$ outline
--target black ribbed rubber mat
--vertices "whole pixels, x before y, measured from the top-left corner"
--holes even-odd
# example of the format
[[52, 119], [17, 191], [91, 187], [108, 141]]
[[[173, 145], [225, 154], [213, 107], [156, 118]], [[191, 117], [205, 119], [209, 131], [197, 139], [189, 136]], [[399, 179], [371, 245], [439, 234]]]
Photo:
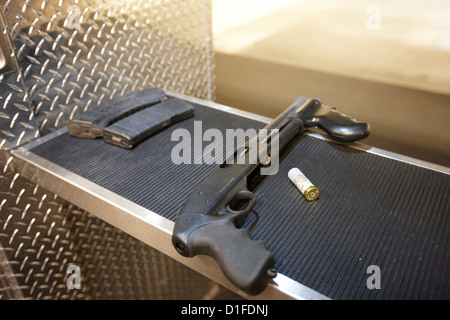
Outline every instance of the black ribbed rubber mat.
[[[448, 175], [303, 135], [282, 159], [278, 174], [267, 177], [255, 192], [257, 196], [256, 210], [261, 217], [252, 232], [252, 238], [264, 240], [268, 249], [275, 254], [277, 271], [331, 298], [338, 299], [450, 299], [449, 252], [450, 175]], [[203, 129], [214, 128], [224, 131], [228, 128], [263, 128], [263, 123], [202, 106], [195, 106], [196, 116], [154, 136], [130, 151], [106, 144], [101, 140], [76, 139], [65, 133], [35, 148], [32, 152], [53, 162], [173, 221], [189, 193], [215, 166], [202, 164], [174, 165], [171, 160], [171, 150], [179, 142], [170, 139], [173, 130], [181, 127], [193, 132], [193, 122], [201, 120]], [[288, 179], [287, 172], [293, 167], [298, 167], [321, 191], [319, 199], [308, 203]], [[367, 281], [373, 274], [367, 272], [369, 266], [379, 266], [381, 289], [368, 289]]]

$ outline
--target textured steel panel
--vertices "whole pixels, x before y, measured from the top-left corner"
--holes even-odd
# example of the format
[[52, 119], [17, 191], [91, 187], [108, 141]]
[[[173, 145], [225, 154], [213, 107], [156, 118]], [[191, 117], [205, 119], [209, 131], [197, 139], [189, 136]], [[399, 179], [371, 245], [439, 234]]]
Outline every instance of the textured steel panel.
[[[201, 299], [205, 298], [220, 299], [238, 299], [236, 295], [204, 277], [107, 223], [61, 199], [57, 195], [47, 191], [30, 182], [11, 170], [4, 170], [1, 178], [3, 187], [1, 193], [0, 242], [4, 247], [4, 252], [24, 298], [31, 299]], [[70, 290], [67, 286], [68, 275], [67, 270], [70, 265], [79, 266], [81, 273], [81, 288]], [[6, 285], [4, 289], [0, 289], [0, 294], [6, 298], [12, 298]], [[3, 273], [0, 278], [5, 279], [11, 274]]]
[[[67, 120], [88, 109], [116, 96], [154, 86], [206, 99], [214, 99], [213, 59], [211, 50], [210, 21], [210, 1], [146, 1], [142, 0], [120, 1], [93, 0], [89, 1], [9, 1], [1, 0], [2, 11], [19, 68], [19, 74], [0, 78], [2, 89], [2, 129], [0, 138], [4, 147], [15, 145], [25, 125], [31, 126], [28, 130], [35, 129], [36, 124], [42, 135], [62, 126]], [[26, 121], [21, 112], [27, 115], [31, 107], [36, 121]], [[6, 129], [14, 121], [24, 123]]]
[[[11, 55], [16, 64], [17, 71], [0, 76], [0, 151], [13, 148], [65, 125], [67, 121], [81, 112], [120, 95], [155, 86], [206, 99], [214, 99], [214, 68], [212, 52], [210, 1], [78, 0], [69, 1], [49, 0], [0, 0], [0, 30], [10, 39]], [[226, 292], [201, 276], [178, 264], [140, 242], [21, 177], [9, 168], [12, 159], [1, 152], [0, 195], [0, 242], [25, 298], [74, 298], [78, 299], [105, 298], [177, 298], [227, 296]], [[68, 290], [65, 281], [67, 277], [65, 269], [70, 261], [80, 265], [86, 281], [80, 290]], [[138, 255], [147, 259], [152, 263], [143, 266], [135, 262]], [[2, 297], [11, 296], [8, 292], [0, 290]], [[0, 279], [6, 279], [6, 272], [0, 272]]]
[[[15, 71], [0, 74], [0, 149], [13, 148], [23, 143], [39, 136], [38, 126], [29, 97], [28, 97], [22, 75], [18, 67], [14, 51], [10, 45], [10, 52], [4, 52], [5, 55], [10, 54], [15, 65]], [[6, 25], [2, 16], [0, 13], [0, 30], [4, 35], [8, 43], [10, 44]], [[0, 157], [0, 162], [6, 161]]]
[[12, 270], [7, 257], [4, 252], [3, 248], [0, 243], [0, 300], [14, 299], [15, 300], [24, 299], [18, 283], [17, 282], [13, 271]]
[[[252, 232], [252, 238], [263, 239], [276, 258], [276, 267], [279, 272], [331, 298], [342, 299], [450, 299], [449, 249], [450, 175], [409, 164], [304, 135], [282, 160], [278, 174], [268, 177], [256, 190], [257, 202], [255, 209], [259, 214], [259, 220]], [[203, 129], [260, 128], [263, 123], [197, 105], [196, 116], [152, 137], [131, 151], [120, 149], [97, 140], [77, 139], [63, 134], [31, 150], [37, 154], [173, 221], [191, 191], [216, 165], [174, 165], [170, 159], [171, 150], [178, 142], [171, 141], [171, 131], [181, 127], [193, 132], [193, 121], [202, 121]], [[287, 171], [293, 167], [299, 167], [321, 191], [319, 199], [313, 202], [307, 202], [287, 177]], [[369, 290], [365, 284], [369, 276], [366, 271], [371, 264], [381, 268], [381, 290]]]

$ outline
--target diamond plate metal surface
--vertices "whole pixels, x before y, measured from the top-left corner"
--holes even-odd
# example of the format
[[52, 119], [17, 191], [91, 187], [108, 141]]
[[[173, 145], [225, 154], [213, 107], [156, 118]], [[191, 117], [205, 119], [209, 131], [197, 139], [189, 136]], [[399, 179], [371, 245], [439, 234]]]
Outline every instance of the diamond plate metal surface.
[[9, 263], [9, 260], [6, 255], [0, 243], [0, 300], [14, 299], [16, 300], [23, 299], [23, 296], [15, 277], [14, 273]]
[[[37, 126], [42, 135], [64, 125], [70, 119], [82, 112], [116, 96], [154, 86], [205, 99], [214, 99], [214, 84], [210, 29], [210, 2], [202, 0], [152, 1], [137, 0], [129, 1], [84, 0], [74, 1], [22, 1], [0, 0], [2, 12], [19, 69], [19, 74], [1, 78], [2, 92], [0, 103], [3, 107], [0, 117], [3, 121], [0, 138], [4, 147], [14, 146], [25, 128], [32, 131]], [[26, 121], [26, 117], [35, 117], [34, 121]]]
[[[212, 50], [210, 1], [200, 0], [153, 1], [135, 0], [75, 0], [71, 1], [49, 0], [0, 0], [0, 28], [10, 41], [11, 49], [9, 53], [15, 62], [16, 71], [0, 75], [0, 188], [0, 299], [169, 299], [236, 298], [237, 296], [195, 272], [90, 214], [21, 177], [12, 167], [13, 160], [6, 151], [64, 126], [68, 120], [106, 100], [131, 92], [155, 86], [208, 100], [214, 100], [214, 67]], [[72, 264], [79, 266], [81, 273], [81, 289], [69, 289], [67, 267]]]
[[[0, 148], [4, 149], [9, 148], [13, 148], [24, 142], [35, 138], [39, 136], [39, 132], [37, 122], [34, 115], [30, 101], [28, 97], [22, 75], [18, 68], [17, 61], [14, 59], [15, 55], [7, 33], [7, 28], [1, 13], [0, 15], [0, 31], [8, 44], [9, 48], [5, 48], [9, 52], [3, 52], [4, 56], [9, 55], [12, 57], [14, 71], [0, 74]], [[5, 160], [0, 158], [0, 161]]]
[[[21, 177], [14, 171], [2, 166], [0, 198], [0, 244], [3, 248], [4, 260], [0, 255], [0, 272], [5, 260], [9, 261], [10, 268], [14, 274], [18, 287], [13, 289], [6, 281], [12, 274], [0, 273], [0, 297], [11, 299], [23, 298], [28, 299], [234, 299], [239, 297], [190, 269], [109, 224]], [[80, 289], [70, 289], [66, 284], [71, 273], [67, 273], [70, 264], [80, 267], [81, 283]]]

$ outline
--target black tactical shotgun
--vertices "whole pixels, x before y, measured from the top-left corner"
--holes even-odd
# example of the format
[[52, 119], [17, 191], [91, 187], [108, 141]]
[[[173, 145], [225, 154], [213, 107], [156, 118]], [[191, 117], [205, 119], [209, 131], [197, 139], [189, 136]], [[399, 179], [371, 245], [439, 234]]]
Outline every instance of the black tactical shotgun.
[[[308, 99], [301, 97], [263, 129], [269, 132], [264, 139], [264, 144], [259, 143], [258, 147], [266, 148], [262, 154], [268, 155], [263, 159], [259, 158], [255, 161], [249, 161], [250, 148], [252, 144], [247, 141], [242, 148], [223, 164], [219, 166], [204, 179], [192, 192], [178, 214], [173, 231], [172, 242], [177, 251], [183, 256], [192, 257], [198, 254], [207, 254], [217, 261], [226, 277], [241, 290], [252, 296], [261, 293], [276, 274], [274, 269], [275, 261], [273, 254], [267, 250], [262, 240], [255, 241], [250, 238], [249, 229], [240, 229], [256, 204], [255, 194], [248, 190], [250, 179], [260, 176], [261, 169], [269, 163], [275, 137], [272, 133], [277, 134], [278, 149], [280, 152], [307, 128], [318, 127], [327, 133], [332, 139], [343, 142], [357, 141], [369, 135], [369, 125], [337, 112], [334, 108], [323, 105], [319, 98]], [[245, 157], [244, 161], [238, 161], [240, 157]], [[259, 135], [255, 139], [260, 142]]]

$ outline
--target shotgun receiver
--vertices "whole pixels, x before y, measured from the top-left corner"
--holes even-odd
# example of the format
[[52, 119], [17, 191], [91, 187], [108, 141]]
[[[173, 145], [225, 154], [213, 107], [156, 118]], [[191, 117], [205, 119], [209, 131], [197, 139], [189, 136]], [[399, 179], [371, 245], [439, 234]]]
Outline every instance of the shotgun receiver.
[[[241, 290], [251, 295], [256, 295], [263, 291], [271, 279], [276, 276], [274, 255], [266, 249], [263, 240], [254, 241], [250, 238], [249, 229], [240, 229], [256, 204], [256, 196], [249, 190], [251, 179], [261, 178], [261, 169], [270, 162], [271, 153], [283, 149], [307, 128], [317, 127], [323, 130], [334, 140], [345, 142], [357, 141], [369, 135], [369, 125], [339, 113], [333, 108], [323, 105], [319, 99], [308, 99], [301, 97], [263, 129], [270, 133], [264, 137], [264, 144], [258, 142], [257, 147], [266, 149], [261, 153], [267, 155], [263, 160], [259, 158], [250, 162], [250, 141], [245, 142], [244, 146], [223, 164], [219, 166], [206, 177], [192, 192], [178, 214], [173, 231], [172, 242], [176, 250], [183, 256], [192, 257], [198, 254], [205, 254], [215, 258], [226, 277]], [[277, 139], [278, 150], [274, 150], [273, 145]], [[260, 142], [261, 130], [259, 135], [253, 138]]]

